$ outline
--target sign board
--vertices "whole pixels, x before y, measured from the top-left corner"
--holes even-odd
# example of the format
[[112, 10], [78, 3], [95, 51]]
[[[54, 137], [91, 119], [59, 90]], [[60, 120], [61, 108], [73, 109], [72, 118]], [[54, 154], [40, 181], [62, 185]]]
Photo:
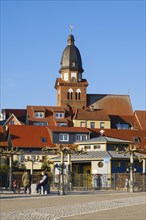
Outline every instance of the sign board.
[[109, 163], [110, 159], [110, 157], [105, 157], [104, 160], [105, 163]]

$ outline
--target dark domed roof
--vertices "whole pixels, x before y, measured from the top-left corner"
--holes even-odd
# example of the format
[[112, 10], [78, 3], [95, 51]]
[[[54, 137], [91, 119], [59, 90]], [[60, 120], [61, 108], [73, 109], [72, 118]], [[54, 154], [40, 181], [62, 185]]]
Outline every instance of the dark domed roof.
[[82, 72], [83, 72], [82, 66], [82, 62], [80, 53], [78, 49], [74, 44], [74, 37], [71, 33], [71, 36], [70, 34], [68, 38], [67, 42], [68, 40], [68, 45], [64, 50], [62, 55], [61, 64], [60, 62], [61, 66], [60, 71], [64, 69], [76, 70]]

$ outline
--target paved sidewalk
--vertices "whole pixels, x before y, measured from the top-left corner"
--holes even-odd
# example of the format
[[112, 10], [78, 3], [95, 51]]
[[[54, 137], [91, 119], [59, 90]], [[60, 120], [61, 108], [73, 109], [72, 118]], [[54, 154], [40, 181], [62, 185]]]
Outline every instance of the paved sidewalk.
[[1, 220], [46, 220], [54, 220], [58, 219], [63, 220], [89, 220], [101, 219], [138, 220], [145, 220], [146, 200], [146, 193], [130, 193], [124, 192], [102, 191], [89, 191], [85, 192], [81, 191], [79, 192], [71, 192], [67, 195], [61, 196], [57, 195], [57, 192], [54, 192], [49, 195], [45, 196], [35, 195], [27, 196], [21, 195], [23, 194], [17, 195], [13, 194], [14, 196], [4, 194], [1, 200]]

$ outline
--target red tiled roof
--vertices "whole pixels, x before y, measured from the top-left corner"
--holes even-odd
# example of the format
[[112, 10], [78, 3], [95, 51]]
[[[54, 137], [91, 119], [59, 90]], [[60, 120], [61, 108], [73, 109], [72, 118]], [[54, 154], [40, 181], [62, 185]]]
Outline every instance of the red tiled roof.
[[[48, 126], [56, 126], [56, 122], [59, 120], [55, 118], [54, 113], [55, 112], [64, 112], [65, 118], [63, 118], [64, 121], [68, 120], [71, 121], [71, 119], [75, 111], [75, 110], [73, 107], [72, 109], [59, 107], [57, 106], [27, 106], [27, 112], [29, 123], [29, 124], [33, 125], [33, 122], [48, 122]], [[36, 111], [41, 111], [45, 112], [45, 117], [43, 118], [35, 118], [34, 113]]]
[[131, 98], [127, 95], [122, 95], [104, 94], [87, 94], [87, 100], [88, 106], [93, 105], [95, 109], [104, 109], [108, 115], [132, 115], [133, 113], [132, 107], [130, 99]]
[[[134, 142], [134, 137], [138, 137], [140, 138], [140, 142], [136, 143], [136, 144], [142, 148], [144, 148], [146, 145], [146, 130], [130, 130], [122, 129], [124, 130], [116, 129], [103, 129], [104, 131], [104, 135], [109, 137], [123, 139], [123, 140], [127, 140], [133, 142]], [[90, 131], [93, 131], [95, 136], [100, 136], [100, 130], [102, 129], [90, 129]]]
[[70, 132], [68, 133], [73, 132], [73, 133], [76, 132], [85, 133], [89, 133], [90, 132], [87, 128], [83, 127], [62, 127], [60, 126], [56, 127], [58, 126], [54, 127], [56, 126], [52, 127], [49, 126], [48, 129], [53, 132]]
[[[43, 126], [39, 126], [23, 125], [10, 125], [9, 128], [9, 134], [11, 139], [12, 147], [32, 148], [42, 148], [48, 146], [54, 146], [52, 142], [47, 128]], [[42, 136], [43, 137], [46, 138], [47, 141], [45, 143], [41, 141]]]
[[146, 130], [146, 111], [135, 111], [134, 114], [135, 120], [135, 124], [139, 129]]
[[92, 111], [88, 109], [77, 109], [74, 119], [79, 120], [99, 120], [110, 121], [110, 119], [104, 110], [94, 110]]
[[9, 118], [11, 114], [14, 114], [18, 120], [24, 123], [26, 123], [26, 116], [27, 112], [26, 109], [3, 109], [2, 112], [5, 112], [6, 116], [6, 118]]
[[2, 126], [0, 124], [0, 147], [8, 147], [8, 143], [6, 139], [6, 135], [4, 130]]

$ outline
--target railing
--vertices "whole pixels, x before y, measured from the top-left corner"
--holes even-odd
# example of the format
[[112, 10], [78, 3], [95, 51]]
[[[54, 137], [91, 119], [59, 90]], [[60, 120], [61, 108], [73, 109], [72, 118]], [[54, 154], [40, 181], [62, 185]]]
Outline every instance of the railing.
[[[127, 190], [128, 192], [128, 182], [130, 178], [129, 173], [116, 173], [112, 174], [108, 174], [110, 175], [104, 174], [93, 174], [95, 175], [87, 174], [80, 174], [64, 175], [64, 183], [65, 191], [78, 190], [88, 191], [89, 190], [109, 190], [107, 189], [116, 190]], [[146, 174], [140, 173], [134, 173], [134, 191], [146, 191]], [[50, 185], [52, 190], [59, 190], [61, 187], [61, 181], [60, 175], [55, 175], [49, 174], [50, 176]], [[0, 174], [1, 186], [7, 188], [9, 184], [9, 180], [8, 175], [4, 177]], [[12, 178], [15, 179], [19, 180], [21, 187], [22, 185], [21, 179], [24, 172], [20, 173], [19, 171], [19, 174], [14, 172]], [[35, 183], [39, 181], [40, 177], [40, 172], [36, 173], [34, 173], [33, 178], [33, 183]]]

